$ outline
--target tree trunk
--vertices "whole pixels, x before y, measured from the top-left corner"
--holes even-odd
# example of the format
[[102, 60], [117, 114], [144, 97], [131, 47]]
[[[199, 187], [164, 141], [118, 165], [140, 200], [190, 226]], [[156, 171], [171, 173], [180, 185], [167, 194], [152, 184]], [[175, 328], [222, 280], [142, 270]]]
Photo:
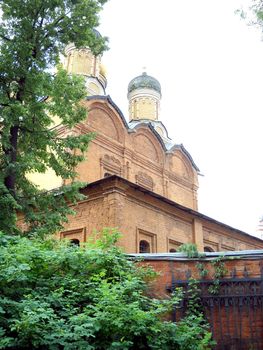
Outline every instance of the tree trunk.
[[[12, 195], [14, 198], [16, 194], [15, 192], [16, 182], [16, 169], [17, 151], [18, 135], [19, 127], [16, 125], [11, 127], [10, 132], [10, 146], [9, 148], [4, 150], [5, 154], [7, 158], [7, 163], [8, 171], [4, 180], [4, 183], [6, 187]], [[9, 165], [11, 165], [10, 169]]]

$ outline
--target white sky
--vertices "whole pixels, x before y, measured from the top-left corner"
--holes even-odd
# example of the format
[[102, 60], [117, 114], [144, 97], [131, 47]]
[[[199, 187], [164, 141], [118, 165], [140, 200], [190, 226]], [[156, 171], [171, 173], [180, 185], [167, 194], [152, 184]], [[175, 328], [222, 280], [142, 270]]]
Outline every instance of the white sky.
[[166, 126], [170, 137], [177, 143], [182, 143], [192, 156], [204, 177], [199, 177], [200, 184], [199, 195], [199, 211], [215, 219], [252, 234], [256, 232], [259, 219], [263, 214], [263, 129], [262, 125], [263, 47], [260, 31], [246, 25], [235, 12], [242, 4], [248, 4], [245, 0], [110, 0], [105, 6], [101, 18], [100, 32], [109, 37], [110, 50], [104, 54], [103, 61], [108, 71], [108, 85], [107, 92], [128, 119], [127, 87], [130, 80], [141, 73], [143, 65], [147, 67], [147, 73], [158, 79], [162, 85], [161, 119]]

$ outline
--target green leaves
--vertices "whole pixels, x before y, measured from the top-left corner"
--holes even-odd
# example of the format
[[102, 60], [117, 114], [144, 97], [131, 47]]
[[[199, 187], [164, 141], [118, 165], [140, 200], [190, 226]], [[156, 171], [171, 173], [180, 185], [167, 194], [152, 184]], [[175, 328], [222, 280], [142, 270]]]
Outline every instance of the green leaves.
[[210, 335], [203, 324], [203, 319], [192, 316], [177, 324], [160, 320], [181, 297], [180, 293], [173, 298], [165, 300], [152, 299], [146, 296], [147, 285], [144, 280], [152, 277], [152, 272], [138, 267], [123, 254], [114, 244], [118, 234], [105, 229], [95, 245], [90, 243], [77, 249], [63, 242], [15, 237], [0, 235], [0, 332], [1, 336], [0, 349], [90, 349], [94, 350], [111, 349], [205, 349], [204, 344], [210, 345]]
[[[66, 198], [57, 200], [56, 207], [51, 193], [41, 192], [28, 179], [26, 174], [34, 172], [45, 173], [46, 169], [51, 169], [63, 180], [73, 181], [76, 176], [75, 169], [78, 163], [84, 159], [84, 155], [90, 141], [94, 135], [79, 135], [74, 127], [87, 118], [87, 112], [81, 103], [86, 94], [84, 81], [82, 77], [67, 74], [58, 63], [66, 45], [73, 41], [77, 47], [87, 46], [96, 54], [100, 54], [106, 47], [106, 38], [101, 37], [95, 30], [99, 22], [99, 12], [106, 1], [94, 0], [32, 0], [23, 1], [1, 0], [0, 7], [2, 18], [0, 33], [0, 172], [0, 201], [0, 229], [10, 233], [17, 233], [15, 222], [16, 212], [19, 208], [28, 224], [27, 229], [35, 234], [39, 231], [41, 235], [49, 234], [60, 228], [70, 210], [66, 208], [68, 203]], [[68, 131], [62, 136], [55, 127], [54, 119], [58, 119]], [[70, 198], [78, 199], [78, 192], [73, 185]], [[60, 192], [62, 197], [66, 192], [63, 188]], [[49, 215], [45, 223], [44, 215]]]
[[197, 249], [197, 245], [193, 243], [185, 243], [187, 244], [183, 244], [178, 248], [178, 252], [181, 252], [186, 253], [188, 258], [196, 258], [201, 257], [204, 255], [200, 253], [199, 253]]

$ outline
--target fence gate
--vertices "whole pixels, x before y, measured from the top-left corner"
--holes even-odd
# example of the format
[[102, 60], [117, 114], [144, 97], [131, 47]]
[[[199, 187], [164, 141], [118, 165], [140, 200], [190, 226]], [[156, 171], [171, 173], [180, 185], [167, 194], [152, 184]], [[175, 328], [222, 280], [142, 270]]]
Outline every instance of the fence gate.
[[[210, 324], [211, 330], [214, 338], [217, 342], [216, 350], [263, 350], [263, 268], [261, 268], [261, 276], [256, 278], [250, 277], [248, 272], [245, 267], [242, 277], [237, 277], [235, 268], [231, 273], [231, 278], [228, 278], [219, 280], [219, 287], [216, 294], [210, 292], [213, 285], [213, 280], [202, 280], [198, 281], [201, 294], [201, 301], [204, 313]], [[174, 309], [173, 316], [173, 320], [177, 321], [185, 315], [189, 296], [187, 292], [191, 273], [189, 270], [186, 274], [186, 280], [176, 280], [173, 276], [172, 285], [167, 288], [171, 291], [178, 287], [182, 287], [185, 291], [185, 296], [180, 305]]]

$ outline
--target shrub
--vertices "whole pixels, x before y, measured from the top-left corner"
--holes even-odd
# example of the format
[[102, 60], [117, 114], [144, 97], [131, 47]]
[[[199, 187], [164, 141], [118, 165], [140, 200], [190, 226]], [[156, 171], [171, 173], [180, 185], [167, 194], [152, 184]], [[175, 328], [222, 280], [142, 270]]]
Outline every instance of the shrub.
[[0, 235], [0, 349], [83, 349], [88, 350], [163, 349], [207, 349], [211, 343], [211, 335], [204, 325], [202, 317], [190, 316], [177, 324], [167, 321], [163, 321], [161, 316], [179, 301], [180, 293], [168, 300], [163, 301], [149, 298], [145, 293], [147, 286], [146, 280], [155, 276], [154, 271], [140, 267], [128, 259], [115, 244], [119, 234], [104, 232], [102, 238], [91, 244], [84, 245], [79, 248], [60, 241], [32, 239]]

